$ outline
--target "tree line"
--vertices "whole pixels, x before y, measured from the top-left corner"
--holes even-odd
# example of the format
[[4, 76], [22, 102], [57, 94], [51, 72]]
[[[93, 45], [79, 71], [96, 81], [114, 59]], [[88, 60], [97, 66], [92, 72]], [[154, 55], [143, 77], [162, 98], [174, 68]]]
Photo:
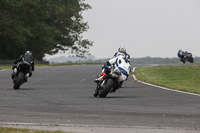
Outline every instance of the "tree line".
[[84, 39], [81, 35], [82, 33], [87, 31], [89, 27], [87, 23], [83, 21], [82, 12], [91, 8], [92, 7], [83, 1], [85, 0], [1, 0], [0, 3], [0, 59], [14, 59], [28, 50], [32, 51], [34, 57], [38, 60], [42, 60], [46, 53], [52, 55], [62, 51], [68, 51], [78, 56], [83, 56], [89, 52], [89, 47], [92, 46], [92, 42], [87, 39]]

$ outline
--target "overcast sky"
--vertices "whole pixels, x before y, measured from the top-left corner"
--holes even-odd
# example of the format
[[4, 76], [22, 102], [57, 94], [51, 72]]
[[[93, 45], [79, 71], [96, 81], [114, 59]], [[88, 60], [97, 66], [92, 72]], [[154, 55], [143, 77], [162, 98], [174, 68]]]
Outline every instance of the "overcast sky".
[[191, 53], [195, 56], [200, 56], [200, 0], [86, 0], [85, 2], [91, 5], [92, 9], [84, 12], [83, 14], [84, 20], [88, 22], [90, 28], [87, 33], [84, 34], [84, 38], [86, 38], [94, 42], [94, 46], [90, 48], [90, 53], [97, 58], [107, 58], [112, 57], [119, 47], [120, 46], [125, 46], [129, 54], [133, 57], [144, 57], [148, 56], [153, 57], [177, 57], [177, 53], [179, 49], [186, 50]]

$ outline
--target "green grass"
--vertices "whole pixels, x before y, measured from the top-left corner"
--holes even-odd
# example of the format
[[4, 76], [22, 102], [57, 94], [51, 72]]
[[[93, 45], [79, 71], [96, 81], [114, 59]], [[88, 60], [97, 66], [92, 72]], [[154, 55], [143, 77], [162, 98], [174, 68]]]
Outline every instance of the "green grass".
[[0, 70], [7, 69], [11, 69], [13, 67], [11, 66], [0, 66]]
[[22, 129], [12, 128], [8, 128], [0, 127], [0, 133], [65, 133], [67, 132], [55, 131], [44, 131], [36, 130]]
[[183, 65], [185, 66], [164, 66], [146, 67], [137, 67], [134, 73], [137, 79], [142, 81], [165, 87], [169, 88], [183, 91], [188, 92], [200, 94], [200, 67], [199, 65], [193, 66], [187, 66]]

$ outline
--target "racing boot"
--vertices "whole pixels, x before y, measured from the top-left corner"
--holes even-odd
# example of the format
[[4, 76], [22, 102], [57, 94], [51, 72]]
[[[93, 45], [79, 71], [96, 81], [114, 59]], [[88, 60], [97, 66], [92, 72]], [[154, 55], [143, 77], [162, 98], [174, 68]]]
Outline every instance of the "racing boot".
[[30, 73], [28, 73], [25, 75], [24, 82], [27, 82], [29, 77], [30, 77]]
[[104, 72], [102, 72], [99, 78], [95, 79], [94, 82], [97, 82], [95, 83], [103, 81], [105, 76], [108, 75]]
[[13, 72], [11, 73], [11, 77], [13, 80], [17, 72], [17, 68], [14, 68]]
[[15, 75], [14, 73], [11, 73], [11, 79], [14, 79]]

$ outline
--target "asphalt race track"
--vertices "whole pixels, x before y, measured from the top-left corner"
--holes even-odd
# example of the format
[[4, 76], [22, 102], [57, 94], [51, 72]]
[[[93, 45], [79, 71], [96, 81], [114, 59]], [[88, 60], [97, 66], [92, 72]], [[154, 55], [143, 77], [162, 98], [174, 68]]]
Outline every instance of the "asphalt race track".
[[0, 71], [0, 125], [6, 125], [6, 123], [34, 123], [56, 125], [75, 125], [91, 127], [102, 127], [125, 128], [162, 129], [169, 129], [191, 131], [195, 131], [200, 132], [200, 96], [197, 96], [164, 90], [158, 88], [145, 85], [134, 80], [132, 76], [124, 83], [122, 88], [113, 93], [108, 94], [107, 98], [95, 98], [93, 95], [96, 85], [94, 80], [101, 70], [101, 66], [97, 65], [82, 65], [78, 66], [45, 67], [38, 68], [33, 72], [33, 76], [29, 78], [27, 83], [23, 84], [19, 90], [14, 90], [11, 78], [10, 77], [11, 70], [6, 70]]

